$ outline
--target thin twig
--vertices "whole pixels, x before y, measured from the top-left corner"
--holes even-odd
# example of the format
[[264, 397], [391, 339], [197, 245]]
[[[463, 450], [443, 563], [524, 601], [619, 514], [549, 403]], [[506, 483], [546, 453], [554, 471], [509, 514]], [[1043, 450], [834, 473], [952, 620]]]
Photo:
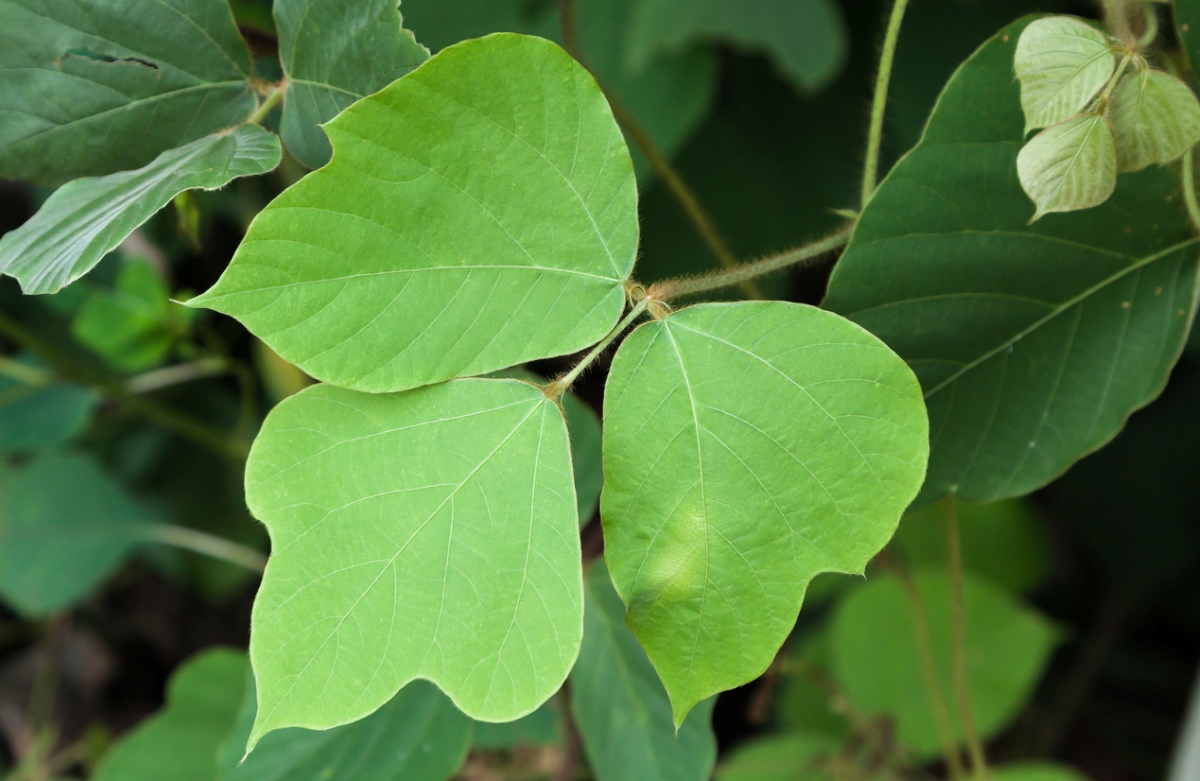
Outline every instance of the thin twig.
[[952, 614], [952, 653], [953, 677], [957, 706], [972, 765], [973, 775], [982, 781], [987, 781], [989, 775], [987, 762], [975, 721], [968, 683], [966, 660], [966, 635], [961, 538], [956, 504], [953, 496], [948, 496], [944, 501], [948, 549], [948, 560], [951, 590]]
[[267, 557], [258, 551], [238, 543], [193, 529], [169, 524], [154, 524], [147, 527], [146, 538], [152, 541], [188, 550], [205, 555], [260, 573], [265, 569]]
[[864, 209], [876, 190], [877, 184], [879, 161], [883, 127], [890, 81], [900, 31], [908, 0], [897, 0], [893, 6], [882, 51], [873, 100], [863, 181], [861, 204]]
[[567, 391], [579, 377], [601, 353], [605, 350], [639, 317], [645, 312], [651, 302], [649, 298], [642, 298], [629, 312], [600, 342], [596, 344], [588, 354], [569, 372], [546, 387], [545, 392], [552, 399], [557, 398]]
[[266, 97], [246, 119], [244, 124], [259, 124], [266, 118], [279, 102], [283, 99], [288, 87], [286, 78], [284, 80], [271, 86], [266, 94]]

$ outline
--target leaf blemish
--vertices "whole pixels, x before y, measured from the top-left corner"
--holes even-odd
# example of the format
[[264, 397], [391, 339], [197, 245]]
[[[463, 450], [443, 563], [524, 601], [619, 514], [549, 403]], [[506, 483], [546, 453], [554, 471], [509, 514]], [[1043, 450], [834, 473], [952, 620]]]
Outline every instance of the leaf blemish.
[[130, 63], [140, 65], [154, 70], [159, 72], [160, 68], [156, 63], [147, 60], [135, 57], [126, 57], [122, 58], [100, 53], [85, 47], [67, 50], [62, 59], [72, 55], [97, 62], [106, 63]]

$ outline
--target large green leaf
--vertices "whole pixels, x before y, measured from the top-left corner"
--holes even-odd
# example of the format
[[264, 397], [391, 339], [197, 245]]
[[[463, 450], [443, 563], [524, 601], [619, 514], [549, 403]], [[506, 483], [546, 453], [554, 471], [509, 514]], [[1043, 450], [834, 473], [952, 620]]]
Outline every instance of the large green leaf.
[[257, 126], [244, 125], [228, 133], [207, 136], [180, 148], [169, 150], [144, 167], [136, 170], [70, 182], [57, 190], [30, 221], [0, 238], [0, 272], [19, 279], [25, 293], [54, 293], [90, 271], [103, 257], [179, 193], [196, 188], [219, 189], [234, 178], [265, 173], [280, 163], [280, 149], [277, 137]]
[[[0, 372], [0, 454], [31, 450], [59, 444], [69, 440], [85, 426], [101, 395], [96, 390], [71, 383], [55, 381], [29, 383], [7, 376]], [[23, 356], [15, 360], [29, 366], [34, 373], [46, 371], [34, 360]]]
[[180, 667], [168, 685], [165, 708], [111, 748], [104, 757], [92, 778], [96, 781], [212, 781], [216, 778], [218, 747], [233, 727], [242, 701], [246, 675], [245, 657], [243, 653], [220, 649], [203, 652]]
[[346, 110], [326, 127], [335, 148], [334, 162], [290, 188], [257, 216], [230, 266], [213, 289], [189, 303], [232, 314], [281, 355], [315, 377], [338, 385], [375, 392], [402, 390], [457, 376], [483, 373], [534, 359], [572, 353], [602, 338], [620, 316], [637, 245], [637, 193], [628, 152], [602, 93], [590, 75], [559, 47], [544, 40], [511, 34], [497, 34], [448, 48], [408, 76]]
[[147, 539], [148, 518], [92, 461], [78, 456], [45, 458], [9, 477], [0, 501], [0, 595], [25, 615], [43, 616], [69, 606], [83, 598], [120, 563], [138, 543]]
[[102, 175], [144, 166], [160, 154], [242, 121], [256, 104], [248, 83], [251, 66], [249, 51], [240, 37], [225, 0], [75, 0], [0, 0], [0, 176], [56, 184], [81, 175]]
[[1107, 84], [1117, 66], [1115, 56], [1104, 33], [1076, 18], [1065, 16], [1037, 19], [1026, 26], [1019, 34], [1013, 61], [1015, 73], [1020, 82], [1021, 101], [1026, 118], [1025, 131], [1056, 125], [1080, 113]]
[[587, 574], [585, 585], [585, 625], [583, 646], [571, 677], [571, 706], [590, 764], [599, 781], [708, 781], [716, 755], [716, 741], [710, 725], [714, 697], [692, 711], [678, 732], [673, 722], [670, 700], [646, 654], [624, 622], [625, 606], [613, 587], [604, 563], [598, 561]]
[[[895, 718], [897, 739], [921, 756], [932, 756], [941, 749], [935, 718], [925, 689], [913, 618], [903, 587], [894, 576], [877, 578], [842, 601], [833, 620], [831, 640], [834, 675], [845, 693], [864, 716], [889, 715]], [[967, 677], [974, 718], [981, 737], [994, 736], [1014, 719], [1033, 691], [1059, 635], [1046, 619], [989, 582], [967, 576], [964, 583]], [[914, 581], [925, 605], [936, 673], [954, 730], [961, 736], [952, 693], [951, 638], [951, 596], [949, 579], [944, 570], [915, 570]]]
[[1179, 158], [1200, 141], [1200, 101], [1187, 85], [1171, 75], [1159, 71], [1143, 70], [1125, 77], [1114, 92], [1109, 112], [1116, 136], [1119, 169], [1122, 173], [1140, 170], [1152, 164], [1166, 164]]
[[246, 693], [234, 727], [218, 751], [218, 778], [222, 781], [445, 781], [464, 761], [471, 734], [471, 722], [431, 682], [417, 680], [406, 686], [395, 697], [370, 716], [352, 724], [320, 732], [296, 728], [277, 731], [265, 737], [242, 761], [257, 710], [253, 677], [247, 674]]
[[859, 572], [894, 533], [900, 515], [921, 484], [929, 434], [917, 382], [905, 364], [872, 335], [843, 319], [812, 307], [778, 302], [697, 305], [636, 329], [623, 343], [614, 361], [605, 394], [603, 521], [607, 559], [614, 584], [628, 606], [627, 622], [643, 645], [669, 691], [677, 726], [696, 702], [762, 674], [793, 627], [809, 580], [821, 571]]
[[643, 69], [661, 52], [679, 52], [701, 41], [729, 41], [740, 47], [769, 54], [788, 77], [801, 89], [808, 91], [820, 89], [836, 77], [848, 54], [848, 38], [839, 7], [829, 0], [649, 0], [638, 4], [630, 23], [627, 65], [635, 70]]
[[1195, 304], [1197, 245], [1180, 206], [1176, 172], [1155, 168], [1122, 177], [1113, 198], [1090, 211], [1048, 216], [1029, 226], [1034, 209], [1017, 180], [1016, 159], [1025, 135], [1018, 88], [1011, 76], [1013, 50], [1027, 19], [1002, 30], [961, 67], [944, 91], [920, 145], [896, 166], [864, 211], [851, 244], [832, 275], [825, 305], [873, 331], [908, 361], [921, 380], [929, 410], [932, 439], [929, 472], [920, 502], [953, 493], [970, 502], [1022, 495], [1050, 481], [1081, 456], [1107, 442], [1119, 429], [1128, 414], [1158, 395], [1182, 347]]
[[372, 395], [317, 385], [282, 401], [269, 415], [251, 453], [246, 476], [248, 506], [271, 532], [273, 552], [253, 610], [250, 652], [259, 686], [259, 709], [250, 745], [272, 729], [294, 726], [323, 729], [351, 722], [375, 711], [415, 677], [436, 682], [467, 715], [486, 721], [512, 720], [531, 712], [557, 691], [576, 659], [582, 632], [582, 582], [576, 505], [566, 430], [559, 408], [532, 385], [512, 379], [457, 380], [398, 394]]
[[378, 90], [414, 69], [428, 59], [430, 53], [414, 39], [412, 33], [402, 28], [396, 0], [371, 0], [365, 3], [348, 3], [343, 0], [280, 0], [272, 6], [279, 33], [280, 57], [288, 82], [281, 127], [281, 134], [290, 151], [305, 165], [316, 169], [328, 162], [332, 150], [321, 127], [355, 101]]

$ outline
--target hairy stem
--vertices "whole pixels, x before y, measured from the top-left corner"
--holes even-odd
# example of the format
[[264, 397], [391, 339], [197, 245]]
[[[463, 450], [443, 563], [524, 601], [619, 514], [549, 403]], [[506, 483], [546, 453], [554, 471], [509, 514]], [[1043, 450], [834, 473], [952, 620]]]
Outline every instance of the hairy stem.
[[287, 89], [287, 84], [286, 79], [271, 86], [267, 92], [265, 98], [257, 107], [246, 119], [244, 124], [260, 124], [280, 102], [283, 98]]
[[740, 265], [730, 269], [698, 277], [667, 280], [651, 286], [649, 297], [659, 300], [667, 301], [681, 297], [742, 284], [750, 280], [814, 259], [848, 244], [854, 227], [849, 226], [826, 238], [755, 262]]
[[239, 464], [245, 463], [248, 453], [248, 448], [201, 423], [134, 393], [126, 388], [125, 383], [81, 364], [15, 322], [0, 313], [0, 334], [37, 354], [66, 378], [98, 388], [111, 398], [121, 403], [129, 409], [165, 429], [205, 447]]
[[886, 106], [894, 59], [903, 18], [908, 4], [908, 0], [895, 0], [884, 41], [873, 100], [864, 172], [861, 202], [863, 209], [874, 194], [877, 184], [880, 151]]
[[650, 303], [650, 299], [644, 298], [638, 301], [635, 305], [623, 319], [569, 372], [550, 384], [545, 390], [546, 394], [552, 399], [556, 399], [566, 392], [578, 378], [590, 365], [601, 354], [639, 317], [645, 312]]
[[264, 571], [267, 559], [263, 554], [256, 550], [232, 541], [189, 528], [167, 524], [156, 524], [148, 528], [147, 539], [156, 542], [192, 551], [260, 573]]
[[968, 684], [966, 661], [966, 627], [963, 591], [963, 573], [961, 539], [957, 510], [954, 497], [949, 496], [944, 500], [948, 547], [952, 605], [952, 653], [953, 675], [957, 706], [975, 777], [984, 781], [988, 779], [988, 766], [975, 722]]
[[1194, 166], [1195, 148], [1186, 152], [1182, 159], [1182, 180], [1184, 198], [1188, 213], [1196, 230], [1200, 232], [1200, 203], [1197, 199]]

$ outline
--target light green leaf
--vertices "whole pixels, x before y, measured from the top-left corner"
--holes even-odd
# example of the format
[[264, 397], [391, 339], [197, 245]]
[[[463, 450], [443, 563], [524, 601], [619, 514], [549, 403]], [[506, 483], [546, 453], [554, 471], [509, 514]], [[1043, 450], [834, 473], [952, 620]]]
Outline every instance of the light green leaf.
[[147, 536], [148, 518], [92, 461], [79, 456], [45, 458], [10, 476], [0, 499], [0, 595], [23, 614], [36, 617], [48, 615], [81, 600], [122, 562], [134, 547]]
[[575, 352], [600, 339], [615, 325], [625, 302], [623, 285], [633, 266], [638, 234], [636, 186], [628, 153], [603, 95], [590, 75], [559, 47], [541, 39], [499, 33], [446, 49], [415, 72], [351, 107], [326, 126], [335, 149], [334, 162], [290, 188], [257, 216], [230, 266], [213, 289], [188, 303], [232, 314], [282, 356], [315, 377], [334, 384], [374, 392], [402, 390], [458, 376], [480, 374], [535, 359]]
[[1188, 54], [1194, 70], [1200, 62], [1200, 0], [1174, 0], [1174, 6], [1173, 10], [1180, 39]]
[[[963, 563], [969, 572], [989, 580], [1015, 593], [1027, 593], [1037, 588], [1049, 573], [1052, 561], [1052, 542], [1044, 521], [1029, 501], [1014, 499], [982, 504], [956, 503], [959, 517]], [[938, 504], [906, 516], [889, 546], [911, 566], [947, 567], [948, 562], [947, 531], [944, 505]]]
[[1009, 69], [1016, 41], [1028, 19], [1005, 28], [966, 62], [946, 87], [920, 144], [895, 167], [864, 211], [852, 241], [832, 274], [825, 306], [871, 330], [907, 360], [922, 382], [933, 434], [929, 471], [918, 505], [954, 493], [965, 501], [982, 502], [1029, 493], [1059, 475], [1074, 461], [1113, 438], [1128, 414], [1157, 396], [1182, 346], [1195, 307], [1197, 243], [1179, 206], [1177, 175], [1158, 167], [1124, 177], [1110, 201], [1086, 212], [1049, 216], [1030, 226], [1033, 207], [1018, 182], [1015, 162], [1025, 134], [1020, 99]]
[[105, 0], [0, 0], [0, 176], [56, 185], [74, 177], [103, 175], [145, 166], [162, 153], [239, 123], [255, 108], [255, 99], [247, 80], [251, 71], [250, 53], [238, 33], [225, 0], [132, 0], [116, 3]]
[[399, 394], [371, 395], [318, 385], [287, 398], [271, 412], [253, 448], [247, 468], [247, 500], [253, 514], [269, 527], [273, 551], [253, 610], [250, 652], [259, 686], [259, 708], [250, 746], [270, 730], [293, 726], [324, 730], [368, 716], [418, 676], [436, 682], [470, 717], [490, 721], [513, 720], [531, 712], [558, 690], [576, 658], [582, 633], [582, 582], [575, 498], [565, 424], [557, 407], [534, 386], [513, 379], [458, 380]]
[[1117, 183], [1117, 156], [1113, 131], [1107, 119], [1099, 115], [1087, 115], [1072, 119], [1044, 130], [1023, 147], [1017, 159], [1018, 172], [1023, 188], [1038, 207], [1032, 221], [1036, 221], [1046, 213], [1078, 211], [1102, 204], [1112, 195]]
[[630, 23], [627, 67], [639, 72], [662, 52], [678, 53], [702, 41], [730, 42], [743, 49], [763, 52], [772, 57], [782, 71], [801, 91], [812, 92], [824, 87], [838, 75], [849, 51], [848, 35], [838, 6], [828, 0], [649, 0], [638, 4]]
[[[890, 715], [895, 718], [897, 739], [924, 758], [940, 752], [939, 734], [923, 681], [911, 609], [900, 582], [890, 575], [872, 580], [841, 603], [833, 619], [831, 641], [834, 674], [843, 691], [865, 716]], [[975, 722], [981, 737], [987, 740], [1011, 723], [1031, 695], [1059, 638], [1056, 629], [1044, 618], [996, 586], [968, 575], [964, 583], [968, 684]], [[937, 676], [944, 693], [953, 692], [951, 658], [951, 603], [949, 579], [944, 570], [914, 570], [914, 581], [924, 601]], [[949, 705], [951, 724], [959, 736], [957, 711]]]
[[[83, 429], [100, 398], [99, 393], [93, 389], [71, 383], [54, 381], [52, 377], [47, 384], [27, 383], [0, 373], [0, 453], [12, 453], [56, 445], [68, 441]], [[8, 359], [30, 367], [33, 372], [45, 372], [38, 362], [26, 356]]]
[[123, 266], [119, 274], [115, 289], [101, 289], [93, 291], [72, 321], [72, 334], [79, 341], [106, 359], [114, 367], [130, 372], [145, 371], [159, 366], [168, 358], [176, 338], [186, 325], [172, 316], [178, 311], [191, 315], [196, 313], [181, 307], [176, 311], [169, 299], [169, 291], [161, 277], [145, 262], [133, 258]]
[[188, 661], [175, 672], [168, 685], [165, 707], [106, 752], [94, 776], [95, 781], [215, 781], [217, 768], [217, 749], [234, 725], [243, 696], [247, 668], [244, 653], [219, 649], [202, 652]]
[[1200, 103], [1190, 88], [1180, 80], [1166, 73], [1146, 69], [1126, 76], [1114, 92], [1108, 113], [1116, 138], [1118, 169], [1120, 173], [1138, 171], [1152, 164], [1165, 164], [1176, 160], [1200, 141]]
[[1064, 16], [1042, 18], [1027, 25], [1019, 37], [1013, 63], [1020, 84], [1021, 102], [1026, 119], [1024, 131], [1056, 125], [1082, 112], [1108, 82], [1116, 68], [1116, 60], [1108, 40], [1103, 32], [1076, 18]]
[[1033, 763], [1029, 764], [1010, 765], [991, 768], [989, 774], [993, 781], [1087, 781], [1086, 777], [1075, 769], [1060, 765], [1049, 763]]
[[53, 293], [87, 273], [131, 233], [180, 193], [193, 188], [215, 189], [240, 176], [256, 175], [272, 170], [280, 161], [280, 149], [277, 137], [257, 126], [242, 126], [228, 133], [209, 136], [164, 153], [141, 169], [70, 182], [57, 190], [30, 221], [0, 238], [0, 272], [16, 278], [26, 294]]
[[515, 721], [499, 723], [483, 722], [475, 722], [471, 744], [473, 748], [486, 750], [511, 749], [521, 746], [549, 746], [559, 743], [562, 738], [559, 713], [553, 698], [531, 713]]
[[777, 301], [693, 306], [637, 329], [626, 339], [615, 358], [606, 389], [604, 437], [605, 484], [601, 502], [608, 565], [616, 588], [628, 606], [626, 621], [646, 649], [670, 695], [677, 726], [696, 702], [755, 678], [767, 668], [794, 625], [808, 581], [822, 571], [860, 572], [891, 536], [922, 480], [929, 430], [913, 373], [872, 335], [837, 316], [810, 307]]
[[234, 728], [220, 746], [218, 753], [218, 781], [443, 781], [453, 775], [464, 760], [471, 736], [471, 722], [431, 682], [417, 680], [404, 687], [395, 697], [370, 716], [352, 724], [320, 732], [296, 728], [277, 731], [265, 737], [243, 761], [246, 745], [257, 713], [255, 682], [246, 664], [245, 695]]
[[590, 570], [585, 581], [585, 625], [583, 645], [571, 678], [571, 706], [589, 761], [598, 781], [708, 781], [718, 749], [710, 724], [715, 697], [693, 710], [677, 732], [673, 720], [670, 700], [649, 659], [624, 621], [625, 606], [613, 587], [605, 566], [599, 561]]
[[836, 755], [840, 747], [838, 742], [822, 735], [798, 733], [772, 736], [756, 739], [736, 749], [719, 767], [715, 776], [716, 781], [830, 781], [831, 776], [823, 770], [823, 763]]
[[349, 105], [410, 72], [429, 58], [429, 52], [415, 40], [411, 32], [403, 29], [396, 0], [371, 0], [365, 3], [347, 3], [342, 0], [278, 0], [273, 8], [279, 34], [280, 57], [288, 82], [281, 126], [282, 137], [293, 155], [308, 167], [317, 168], [327, 163], [331, 155], [330, 143], [319, 126], [331, 120]]

